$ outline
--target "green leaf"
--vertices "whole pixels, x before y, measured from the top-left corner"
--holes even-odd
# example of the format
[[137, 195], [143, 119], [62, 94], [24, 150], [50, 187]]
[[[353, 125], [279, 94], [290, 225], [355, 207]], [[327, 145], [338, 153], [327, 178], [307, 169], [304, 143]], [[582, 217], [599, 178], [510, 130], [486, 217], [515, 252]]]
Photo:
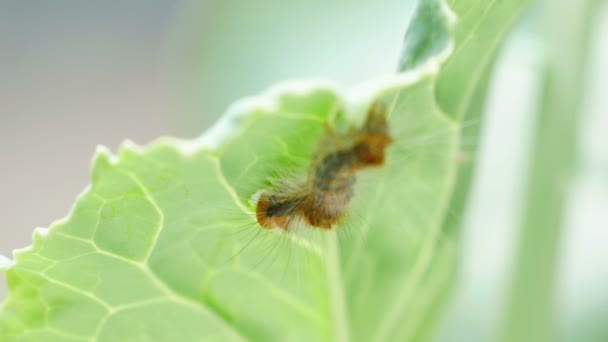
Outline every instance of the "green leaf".
[[[6, 272], [10, 293], [0, 312], [0, 341], [158, 340], [255, 341], [281, 340], [326, 341], [412, 340], [428, 337], [451, 286], [456, 261], [457, 225], [450, 217], [461, 215], [472, 168], [462, 161], [465, 120], [478, 120], [489, 68], [499, 42], [522, 6], [507, 5], [503, 2], [455, 1], [453, 5], [461, 19], [455, 27], [455, 17], [441, 0], [422, 1], [407, 35], [400, 74], [366, 84], [346, 92], [324, 82], [295, 82], [279, 85], [261, 96], [237, 102], [211, 130], [193, 142], [164, 138], [144, 148], [126, 142], [115, 157], [101, 147], [93, 160], [91, 186], [79, 197], [67, 218], [52, 225], [49, 230], [36, 230], [32, 247], [15, 253], [15, 263]], [[313, 229], [283, 233], [261, 229], [256, 223], [250, 198], [258, 191], [277, 184], [275, 177], [305, 173], [326, 123], [339, 127], [361, 122], [369, 105], [376, 100], [390, 107], [390, 126], [397, 143], [389, 149], [386, 166], [360, 175], [346, 224], [329, 232]], [[470, 40], [480, 42], [480, 46], [471, 46]]]

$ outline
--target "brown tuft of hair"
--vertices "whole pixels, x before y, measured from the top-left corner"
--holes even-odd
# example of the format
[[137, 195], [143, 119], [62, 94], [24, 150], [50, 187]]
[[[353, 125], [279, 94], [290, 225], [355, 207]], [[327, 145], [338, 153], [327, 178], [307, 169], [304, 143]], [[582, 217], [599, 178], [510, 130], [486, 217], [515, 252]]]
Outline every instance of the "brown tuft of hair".
[[392, 138], [386, 135], [378, 134], [366, 134], [362, 136], [360, 141], [355, 145], [354, 150], [358, 160], [362, 165], [359, 167], [372, 166], [378, 166], [384, 163], [386, 147], [392, 143]]

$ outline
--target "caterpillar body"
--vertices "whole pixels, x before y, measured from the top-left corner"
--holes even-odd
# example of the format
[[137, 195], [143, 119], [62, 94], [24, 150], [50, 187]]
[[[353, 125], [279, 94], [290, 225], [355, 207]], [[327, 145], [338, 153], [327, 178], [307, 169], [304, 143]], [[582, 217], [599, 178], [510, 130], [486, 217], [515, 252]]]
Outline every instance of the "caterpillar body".
[[385, 106], [375, 102], [369, 110], [365, 122], [361, 127], [351, 129], [347, 132], [339, 133], [327, 126], [312, 161], [305, 181], [295, 185], [286, 185], [277, 189], [261, 191], [257, 196], [256, 211], [256, 218], [259, 225], [266, 229], [278, 228], [286, 230], [300, 224], [322, 229], [329, 230], [341, 223], [349, 203], [354, 195], [357, 172], [366, 168], [381, 166], [384, 162], [386, 148], [394, 141], [390, 136]]

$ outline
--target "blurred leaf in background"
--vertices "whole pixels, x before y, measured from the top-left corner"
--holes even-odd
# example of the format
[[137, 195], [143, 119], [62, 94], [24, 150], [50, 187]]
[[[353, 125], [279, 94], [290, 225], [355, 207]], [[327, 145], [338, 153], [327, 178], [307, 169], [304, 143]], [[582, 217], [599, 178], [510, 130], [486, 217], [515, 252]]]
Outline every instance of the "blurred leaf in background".
[[[558, 334], [558, 301], [556, 295], [559, 289], [557, 273], [569, 204], [574, 203], [572, 196], [576, 174], [580, 172], [580, 140], [578, 136], [586, 115], [583, 111], [582, 105], [586, 91], [585, 84], [588, 73], [592, 34], [600, 2], [595, 0], [581, 1], [540, 1], [543, 44], [543, 64], [541, 90], [538, 111], [533, 123], [534, 131], [529, 173], [527, 177], [522, 227], [518, 246], [511, 291], [507, 303], [507, 313], [503, 336], [504, 341], [545, 341], [557, 339]], [[564, 18], [568, 18], [568, 25], [563, 25]]]

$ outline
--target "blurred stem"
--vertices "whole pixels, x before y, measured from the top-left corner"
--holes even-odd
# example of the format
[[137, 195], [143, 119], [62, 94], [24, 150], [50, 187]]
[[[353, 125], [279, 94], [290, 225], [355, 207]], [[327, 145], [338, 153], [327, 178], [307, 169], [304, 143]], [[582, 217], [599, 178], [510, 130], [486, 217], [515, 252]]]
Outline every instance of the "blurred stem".
[[545, 25], [544, 37], [546, 46], [545, 55], [546, 68], [543, 77], [543, 86], [540, 105], [536, 120], [536, 129], [527, 183], [522, 229], [508, 303], [506, 320], [502, 337], [504, 341], [554, 341], [555, 279], [559, 244], [567, 200], [568, 189], [576, 166], [577, 135], [580, 116], [579, 108], [583, 92], [584, 76], [592, 22], [592, 12], [599, 2], [591, 0], [544, 0], [541, 11]]

